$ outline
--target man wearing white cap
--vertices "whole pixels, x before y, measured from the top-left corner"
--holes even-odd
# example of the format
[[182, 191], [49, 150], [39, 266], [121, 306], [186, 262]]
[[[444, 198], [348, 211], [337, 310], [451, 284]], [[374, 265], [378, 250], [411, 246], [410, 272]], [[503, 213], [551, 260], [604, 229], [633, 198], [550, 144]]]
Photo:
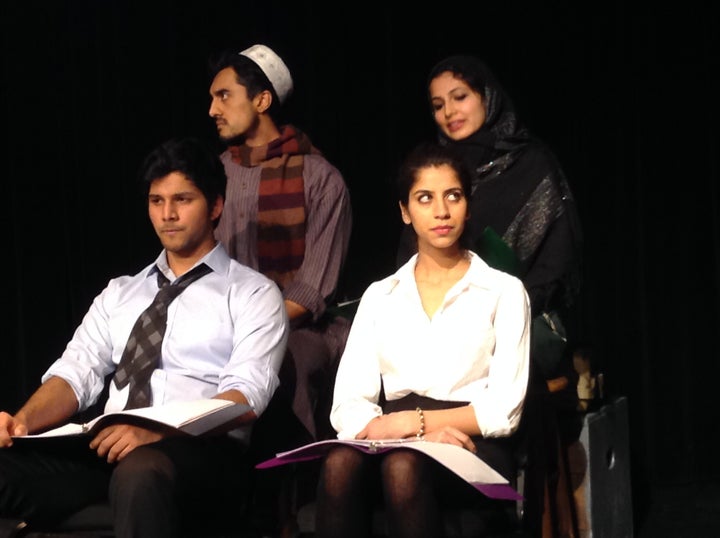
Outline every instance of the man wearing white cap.
[[333, 303], [349, 243], [352, 219], [349, 192], [341, 174], [312, 144], [307, 135], [291, 124], [279, 125], [278, 118], [280, 107], [293, 92], [292, 76], [285, 62], [268, 46], [257, 44], [241, 51], [225, 51], [210, 62], [211, 86], [209, 115], [215, 120], [219, 137], [228, 147], [221, 155], [228, 177], [225, 211], [215, 233], [231, 256], [273, 279], [282, 290], [292, 329], [280, 377], [281, 385], [262, 423], [256, 424], [256, 431], [267, 425], [277, 438], [278, 424], [288, 433], [296, 423], [295, 434], [288, 434], [281, 442], [287, 446], [273, 445], [272, 450], [295, 447], [304, 442], [329, 436], [332, 431], [328, 417], [334, 375], [349, 329], [349, 321], [327, 314], [326, 307]]

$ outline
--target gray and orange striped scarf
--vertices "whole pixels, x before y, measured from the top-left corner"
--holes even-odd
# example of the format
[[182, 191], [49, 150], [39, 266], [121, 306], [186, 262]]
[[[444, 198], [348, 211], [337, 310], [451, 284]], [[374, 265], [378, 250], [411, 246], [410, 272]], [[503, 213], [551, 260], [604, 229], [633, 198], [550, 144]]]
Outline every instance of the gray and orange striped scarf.
[[280, 128], [281, 136], [266, 146], [252, 147], [245, 145], [229, 147], [232, 160], [242, 166], [251, 167], [262, 166], [258, 197], [258, 253], [259, 271], [275, 281], [282, 290], [291, 281], [304, 260], [305, 247], [306, 209], [305, 205], [303, 171], [305, 154], [321, 154], [312, 144], [309, 137], [293, 126], [287, 125]]

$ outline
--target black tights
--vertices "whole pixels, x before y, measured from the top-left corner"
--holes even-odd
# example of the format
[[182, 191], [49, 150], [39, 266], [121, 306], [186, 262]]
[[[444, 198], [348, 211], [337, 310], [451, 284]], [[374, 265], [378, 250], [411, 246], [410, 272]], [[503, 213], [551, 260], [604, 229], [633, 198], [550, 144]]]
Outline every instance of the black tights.
[[[383, 455], [368, 455], [354, 448], [341, 446], [332, 450], [324, 460], [318, 487], [318, 500], [316, 534], [317, 538], [354, 537], [371, 537], [372, 510], [379, 504], [378, 493], [382, 492], [389, 536], [416, 538], [437, 538], [443, 534], [440, 508], [436, 495], [435, 466], [427, 456], [411, 450], [395, 449]], [[376, 480], [380, 476], [380, 485]]]

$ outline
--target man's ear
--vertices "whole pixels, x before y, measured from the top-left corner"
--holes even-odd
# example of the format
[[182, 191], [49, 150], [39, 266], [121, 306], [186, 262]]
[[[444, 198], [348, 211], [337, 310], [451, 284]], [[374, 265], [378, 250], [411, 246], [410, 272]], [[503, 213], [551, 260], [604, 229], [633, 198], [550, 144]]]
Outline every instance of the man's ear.
[[213, 205], [210, 213], [211, 221], [214, 221], [220, 217], [224, 208], [224, 199], [222, 196], [218, 196], [215, 201]]
[[272, 92], [268, 90], [264, 90], [257, 94], [254, 100], [255, 102], [256, 110], [260, 113], [265, 113], [271, 107], [273, 100]]

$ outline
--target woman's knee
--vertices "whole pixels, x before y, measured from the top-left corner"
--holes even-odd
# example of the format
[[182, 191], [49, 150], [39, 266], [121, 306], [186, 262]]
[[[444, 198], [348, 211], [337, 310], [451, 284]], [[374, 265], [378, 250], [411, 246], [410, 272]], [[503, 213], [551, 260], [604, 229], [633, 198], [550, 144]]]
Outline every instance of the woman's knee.
[[385, 455], [382, 461], [381, 468], [381, 473], [384, 481], [401, 479], [416, 475], [423, 472], [425, 465], [425, 458], [422, 454], [408, 450], [394, 450]]
[[363, 454], [354, 448], [341, 446], [332, 450], [326, 455], [321, 468], [321, 481], [320, 485], [326, 489], [342, 489], [360, 480], [364, 468], [363, 461]]
[[387, 503], [402, 503], [407, 502], [416, 496], [419, 488], [431, 487], [431, 481], [428, 475], [428, 462], [421, 454], [405, 450], [397, 450], [389, 453], [384, 457], [381, 466], [381, 473], [384, 495]]

